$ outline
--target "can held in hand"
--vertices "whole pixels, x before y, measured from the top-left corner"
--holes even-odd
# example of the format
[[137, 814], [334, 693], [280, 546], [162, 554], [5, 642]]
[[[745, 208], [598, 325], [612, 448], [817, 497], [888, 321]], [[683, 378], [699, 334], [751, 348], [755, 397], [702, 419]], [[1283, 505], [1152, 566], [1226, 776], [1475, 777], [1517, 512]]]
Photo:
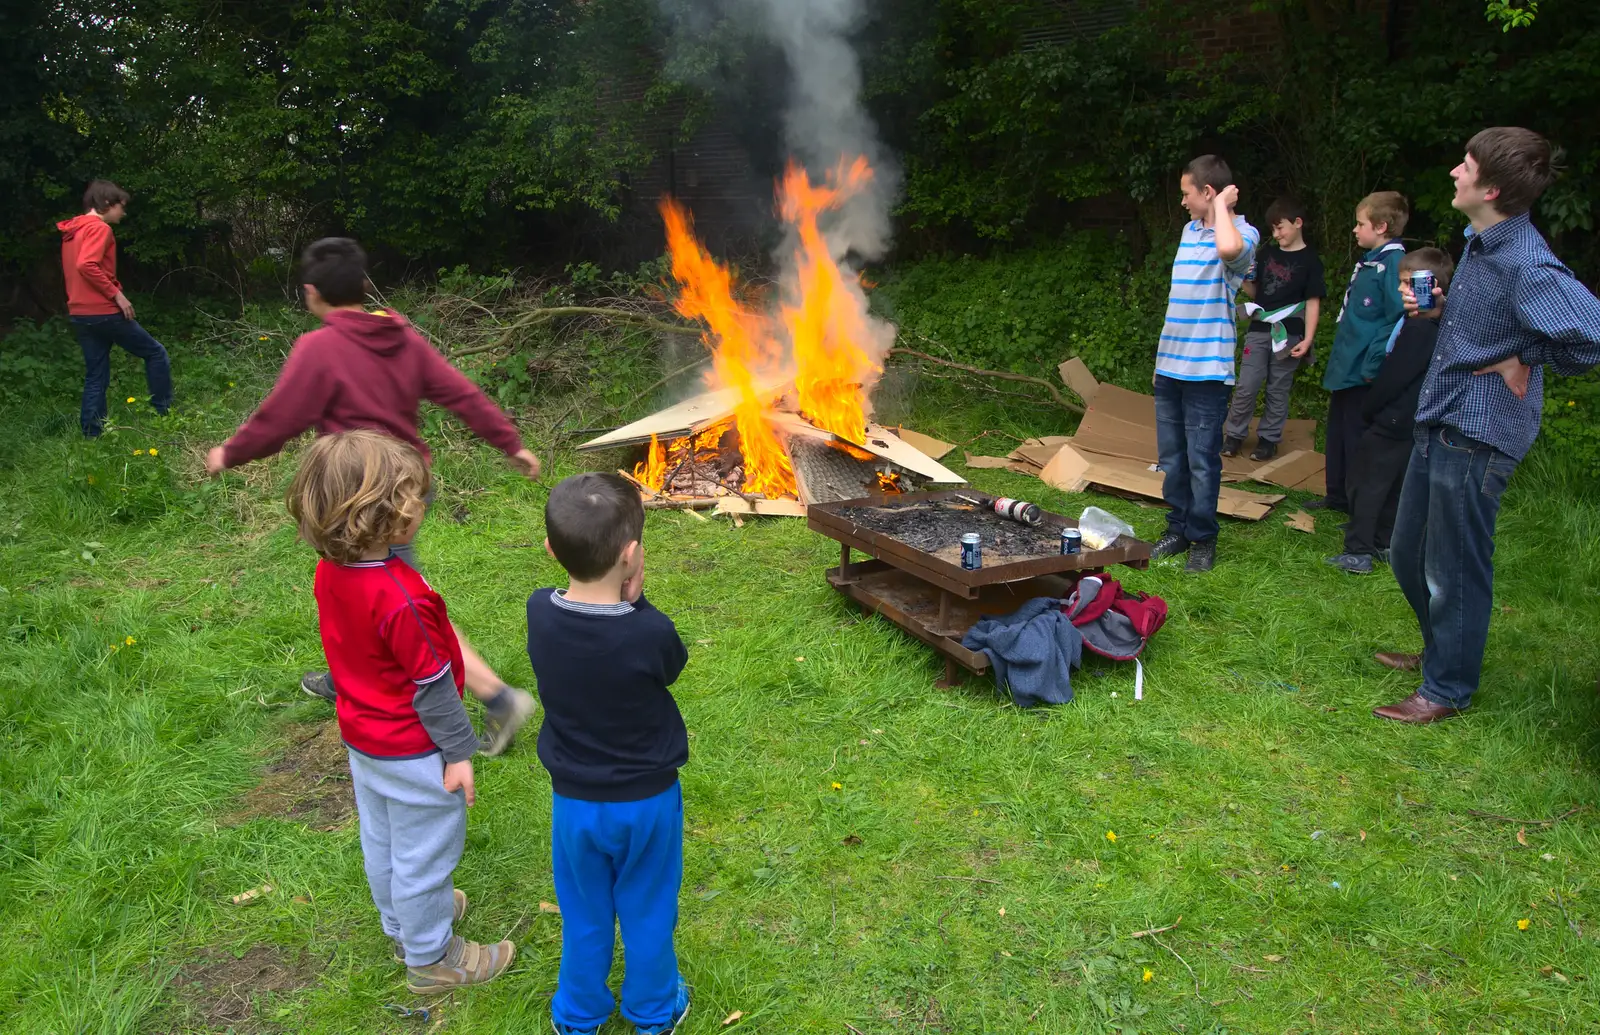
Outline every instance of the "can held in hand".
[[1037, 505], [1021, 500], [1002, 497], [993, 501], [993, 509], [1001, 517], [1031, 526], [1039, 525], [1042, 520], [1042, 511]]
[[1410, 287], [1416, 299], [1418, 311], [1428, 311], [1434, 309], [1437, 303], [1433, 293], [1437, 283], [1435, 275], [1431, 270], [1415, 270], [1410, 273]]
[[1082, 533], [1076, 528], [1064, 528], [1061, 533], [1060, 554], [1065, 555], [1076, 555], [1082, 553]]
[[981, 536], [977, 533], [968, 533], [961, 536], [961, 564], [963, 569], [974, 570], [980, 569], [982, 564], [981, 551]]

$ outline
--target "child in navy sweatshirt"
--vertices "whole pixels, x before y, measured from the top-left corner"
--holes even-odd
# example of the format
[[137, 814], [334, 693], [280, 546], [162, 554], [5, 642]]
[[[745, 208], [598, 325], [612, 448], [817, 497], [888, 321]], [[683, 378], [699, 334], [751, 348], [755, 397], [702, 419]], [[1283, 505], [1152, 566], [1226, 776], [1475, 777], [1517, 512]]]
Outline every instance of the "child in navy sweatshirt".
[[672, 622], [642, 596], [644, 511], [636, 489], [614, 474], [588, 473], [568, 477], [553, 489], [545, 508], [546, 548], [569, 574], [569, 588], [536, 590], [528, 600], [528, 649], [544, 713], [537, 754], [552, 778], [552, 856], [555, 890], [563, 919], [562, 954], [551, 1018], [559, 1035], [598, 1032], [617, 1005], [608, 987], [615, 925], [620, 921], [624, 942], [623, 1016], [643, 1035], [673, 1032], [689, 1009], [689, 990], [678, 970], [673, 941], [682, 873], [683, 800], [677, 771], [689, 758], [686, 727], [669, 689], [687, 663], [687, 651]]
[[[1346, 526], [1344, 552], [1328, 559], [1328, 563], [1355, 575], [1371, 573], [1374, 559], [1386, 562], [1407, 467], [1411, 456], [1420, 391], [1431, 362], [1439, 334], [1439, 307], [1400, 320], [1390, 335], [1384, 360], [1363, 401], [1363, 429], [1348, 482], [1351, 521]], [[1412, 271], [1431, 270], [1440, 289], [1448, 290], [1455, 264], [1444, 250], [1428, 247], [1408, 252], [1397, 265], [1402, 284]]]

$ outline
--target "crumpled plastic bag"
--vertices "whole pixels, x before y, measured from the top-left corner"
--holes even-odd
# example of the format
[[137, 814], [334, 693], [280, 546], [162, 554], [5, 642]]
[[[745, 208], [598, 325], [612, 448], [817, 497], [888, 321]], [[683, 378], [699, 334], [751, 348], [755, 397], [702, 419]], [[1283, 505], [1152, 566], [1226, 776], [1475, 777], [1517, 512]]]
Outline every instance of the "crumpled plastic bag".
[[1108, 548], [1122, 535], [1132, 536], [1136, 533], [1133, 526], [1112, 514], [1098, 507], [1090, 506], [1083, 511], [1078, 520], [1078, 528], [1082, 535], [1084, 547], [1090, 550], [1099, 550]]

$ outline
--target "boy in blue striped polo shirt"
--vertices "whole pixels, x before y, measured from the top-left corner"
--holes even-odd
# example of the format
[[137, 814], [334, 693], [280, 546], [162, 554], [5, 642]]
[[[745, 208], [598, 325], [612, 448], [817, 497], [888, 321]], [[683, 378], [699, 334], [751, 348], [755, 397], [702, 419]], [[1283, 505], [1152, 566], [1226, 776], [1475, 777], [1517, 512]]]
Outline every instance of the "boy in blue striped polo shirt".
[[1221, 449], [1224, 425], [1235, 380], [1234, 359], [1237, 340], [1234, 305], [1259, 243], [1259, 232], [1233, 210], [1239, 196], [1228, 165], [1218, 156], [1206, 155], [1190, 161], [1181, 175], [1182, 205], [1193, 218], [1184, 229], [1174, 262], [1167, 314], [1159, 342], [1153, 380], [1160, 466], [1164, 474], [1163, 496], [1170, 508], [1166, 533], [1155, 543], [1154, 558], [1188, 552], [1187, 572], [1209, 571], [1214, 564], [1218, 525], [1216, 513], [1222, 473]]

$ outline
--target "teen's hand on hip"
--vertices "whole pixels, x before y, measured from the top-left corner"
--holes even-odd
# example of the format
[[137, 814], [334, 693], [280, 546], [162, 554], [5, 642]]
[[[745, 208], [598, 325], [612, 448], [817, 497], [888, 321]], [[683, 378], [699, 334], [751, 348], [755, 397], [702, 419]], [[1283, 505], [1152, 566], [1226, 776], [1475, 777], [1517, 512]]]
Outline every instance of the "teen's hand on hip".
[[464, 789], [466, 805], [472, 806], [475, 802], [474, 776], [470, 759], [458, 762], [446, 764], [443, 771], [443, 787], [449, 794]]
[[523, 448], [508, 458], [512, 465], [521, 473], [532, 480], [537, 480], [541, 472], [541, 465], [537, 456], [527, 449]]
[[114, 298], [114, 302], [118, 307], [123, 317], [131, 322], [135, 319], [135, 311], [131, 302], [123, 293], [119, 292]]
[[217, 446], [207, 451], [205, 467], [207, 476], [214, 477], [220, 474], [225, 468], [225, 446]]
[[1519, 399], [1526, 398], [1531, 367], [1523, 362], [1519, 356], [1514, 355], [1500, 362], [1475, 371], [1474, 375], [1499, 374], [1510, 391]]

